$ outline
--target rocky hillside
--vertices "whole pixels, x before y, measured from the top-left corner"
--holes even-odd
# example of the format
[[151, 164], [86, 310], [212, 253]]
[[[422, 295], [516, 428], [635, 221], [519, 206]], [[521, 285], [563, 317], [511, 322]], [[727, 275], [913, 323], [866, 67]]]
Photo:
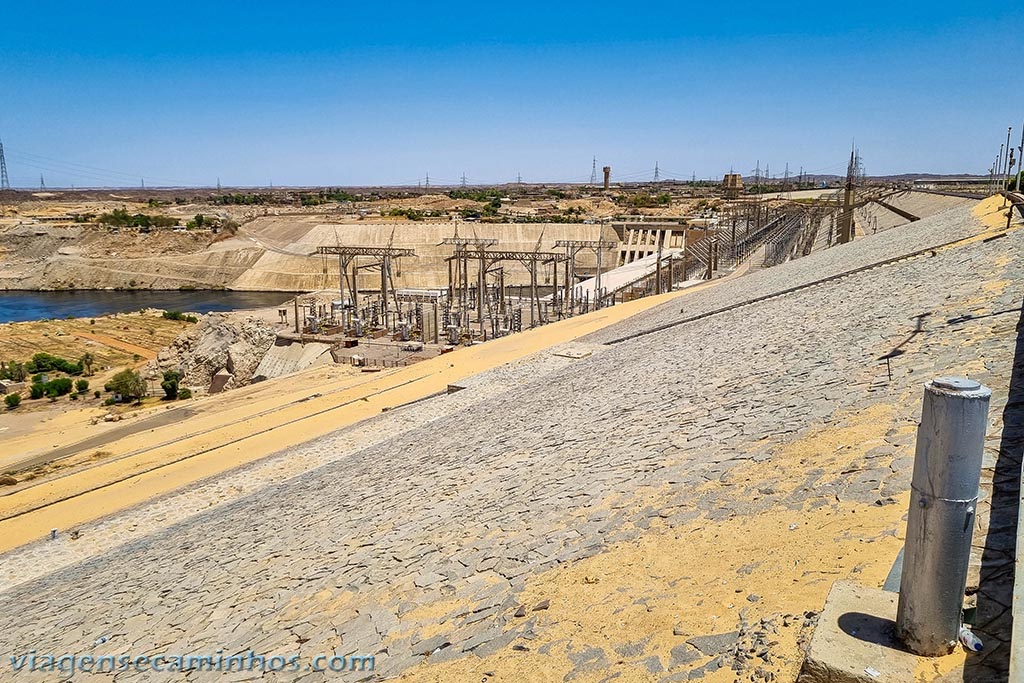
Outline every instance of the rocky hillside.
[[259, 364], [274, 342], [277, 333], [264, 321], [251, 317], [240, 318], [227, 313], [211, 313], [202, 317], [199, 323], [180, 335], [145, 368], [147, 378], [157, 379], [165, 370], [177, 369], [184, 373], [183, 384], [201, 392], [217, 391], [248, 384], [252, 379]]

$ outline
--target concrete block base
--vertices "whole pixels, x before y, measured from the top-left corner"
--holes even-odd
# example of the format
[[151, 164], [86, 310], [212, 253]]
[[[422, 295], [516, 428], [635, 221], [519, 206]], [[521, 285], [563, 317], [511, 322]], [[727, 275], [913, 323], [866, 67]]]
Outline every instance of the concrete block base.
[[807, 656], [798, 679], [799, 683], [903, 683], [919, 680], [918, 676], [927, 672], [927, 680], [934, 681], [963, 661], [963, 656], [956, 654], [939, 659], [920, 658], [904, 650], [896, 640], [894, 633], [898, 594], [845, 582], [836, 582], [830, 592], [812, 638]]

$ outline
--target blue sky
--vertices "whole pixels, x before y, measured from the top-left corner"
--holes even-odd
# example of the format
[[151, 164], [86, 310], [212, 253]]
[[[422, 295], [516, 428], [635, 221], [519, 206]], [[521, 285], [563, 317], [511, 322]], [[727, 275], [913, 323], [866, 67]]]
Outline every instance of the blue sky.
[[211, 184], [237, 185], [414, 184], [429, 174], [433, 183], [514, 181], [587, 181], [593, 156], [619, 179], [648, 179], [657, 161], [664, 177], [718, 177], [732, 168], [747, 174], [758, 161], [776, 174], [789, 171], [843, 172], [852, 140], [860, 148], [869, 173], [931, 172], [986, 173], [1010, 124], [1017, 144], [1024, 117], [1024, 93], [1009, 90], [999, 66], [1024, 55], [1018, 38], [1024, 11], [1010, 2], [713, 3], [531, 2], [507, 3], [308, 2], [293, 5], [255, 1], [246, 3], [8, 3], [0, 31], [0, 130], [13, 186], [37, 186], [42, 172], [48, 186]]

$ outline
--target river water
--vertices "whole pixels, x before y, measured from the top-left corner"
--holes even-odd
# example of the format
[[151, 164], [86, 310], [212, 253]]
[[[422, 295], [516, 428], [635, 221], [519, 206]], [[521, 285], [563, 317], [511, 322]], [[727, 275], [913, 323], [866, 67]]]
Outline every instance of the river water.
[[151, 290], [111, 291], [79, 290], [80, 291], [47, 292], [0, 291], [0, 323], [58, 318], [75, 317], [92, 317], [111, 313], [128, 312], [149, 308], [198, 313], [278, 306], [292, 297], [286, 292], [178, 291], [155, 291]]

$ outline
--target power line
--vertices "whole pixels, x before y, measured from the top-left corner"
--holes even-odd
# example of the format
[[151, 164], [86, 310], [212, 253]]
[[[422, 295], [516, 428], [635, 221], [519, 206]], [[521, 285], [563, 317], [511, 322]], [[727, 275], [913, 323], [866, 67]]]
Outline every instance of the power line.
[[[74, 176], [127, 185], [132, 184], [143, 174], [135, 172], [122, 172], [70, 161], [61, 160], [18, 150], [11, 150], [12, 157], [21, 159], [24, 166], [54, 173], [60, 173]], [[185, 185], [189, 184], [179, 180], [150, 176], [151, 180], [170, 185]]]

